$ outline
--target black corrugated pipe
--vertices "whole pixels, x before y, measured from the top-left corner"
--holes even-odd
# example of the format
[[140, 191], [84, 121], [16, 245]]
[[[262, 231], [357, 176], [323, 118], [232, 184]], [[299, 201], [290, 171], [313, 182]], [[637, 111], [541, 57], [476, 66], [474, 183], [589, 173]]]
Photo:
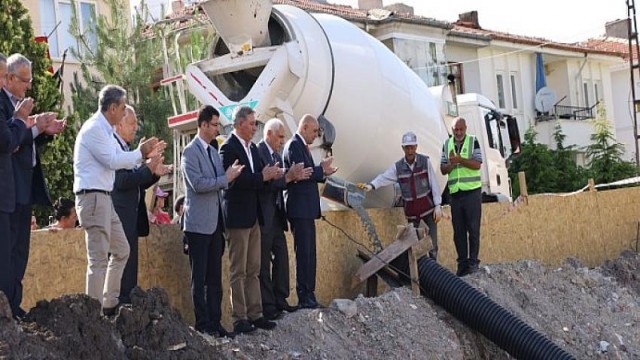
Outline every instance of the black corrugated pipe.
[[[471, 328], [479, 332], [514, 357], [523, 360], [540, 360], [571, 359], [575, 358], [505, 309], [427, 256], [423, 256], [418, 260], [419, 280], [423, 295], [428, 297]], [[391, 263], [405, 274], [409, 273], [408, 261], [407, 256], [403, 254]]]

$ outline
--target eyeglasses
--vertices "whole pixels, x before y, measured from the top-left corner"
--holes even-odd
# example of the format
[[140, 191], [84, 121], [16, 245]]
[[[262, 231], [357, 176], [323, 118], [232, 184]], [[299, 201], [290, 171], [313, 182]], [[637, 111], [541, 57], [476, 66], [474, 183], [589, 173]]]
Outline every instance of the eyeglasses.
[[31, 84], [33, 80], [32, 78], [27, 80], [24, 79], [20, 76], [16, 74], [10, 74], [14, 76], [22, 82], [24, 83]]

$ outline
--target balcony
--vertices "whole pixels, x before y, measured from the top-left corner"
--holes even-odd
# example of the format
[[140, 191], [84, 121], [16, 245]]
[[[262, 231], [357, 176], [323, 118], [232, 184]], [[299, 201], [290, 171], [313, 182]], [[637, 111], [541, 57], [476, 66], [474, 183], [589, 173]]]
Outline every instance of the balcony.
[[548, 121], [555, 120], [556, 118], [560, 119], [569, 120], [585, 120], [594, 119], [596, 114], [596, 108], [600, 102], [598, 102], [590, 107], [569, 106], [565, 105], [554, 105], [552, 113], [537, 113], [536, 120], [539, 121]]

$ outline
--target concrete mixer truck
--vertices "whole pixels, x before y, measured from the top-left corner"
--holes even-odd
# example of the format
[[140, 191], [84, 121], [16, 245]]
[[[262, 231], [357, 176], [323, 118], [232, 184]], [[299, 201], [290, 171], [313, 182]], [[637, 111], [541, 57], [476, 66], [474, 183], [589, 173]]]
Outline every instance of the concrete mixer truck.
[[[454, 100], [447, 86], [430, 88], [392, 52], [379, 41], [341, 17], [325, 14], [312, 14], [294, 6], [284, 5], [273, 6], [270, 0], [211, 0], [200, 4], [216, 30], [211, 58], [187, 65], [184, 76], [189, 90], [201, 102], [218, 108], [221, 113], [220, 122], [227, 133], [231, 130], [231, 113], [238, 105], [249, 105], [256, 110], [258, 120], [263, 122], [273, 117], [281, 118], [290, 135], [296, 132], [299, 117], [308, 112], [320, 120], [321, 134], [310, 147], [316, 162], [329, 154], [334, 155], [334, 164], [340, 169], [336, 175], [350, 182], [368, 181], [402, 156], [400, 144], [401, 134], [410, 130], [417, 134], [419, 151], [428, 155], [438, 169], [442, 145], [450, 130], [450, 119], [458, 114], [466, 118], [469, 131], [477, 136], [482, 147], [484, 160], [482, 171], [483, 191], [487, 197], [510, 200], [510, 185], [504, 157], [510, 154], [506, 145], [512, 145], [512, 150], [520, 147], [516, 119], [505, 119], [488, 99], [476, 94], [457, 96]], [[394, 200], [394, 188], [369, 193], [364, 203], [364, 207], [390, 207]], [[193, 116], [177, 116], [169, 119], [169, 126], [179, 129], [196, 128]], [[446, 177], [438, 173], [441, 188], [445, 189]], [[332, 209], [331, 202], [323, 202], [323, 209]]]

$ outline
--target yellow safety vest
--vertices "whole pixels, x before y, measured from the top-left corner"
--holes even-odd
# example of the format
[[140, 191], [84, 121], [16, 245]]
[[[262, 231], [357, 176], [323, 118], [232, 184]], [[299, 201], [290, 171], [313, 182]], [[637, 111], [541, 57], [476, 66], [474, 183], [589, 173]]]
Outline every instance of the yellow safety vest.
[[[448, 179], [448, 186], [450, 194], [453, 194], [459, 191], [468, 191], [477, 189], [482, 187], [480, 169], [476, 170], [468, 168], [464, 166], [455, 166], [449, 174]], [[475, 142], [475, 136], [466, 135], [460, 152], [460, 156], [466, 159], [470, 159], [473, 153], [473, 149]], [[445, 155], [448, 161], [450, 152], [455, 152], [455, 141], [453, 136], [447, 140], [447, 151]]]

